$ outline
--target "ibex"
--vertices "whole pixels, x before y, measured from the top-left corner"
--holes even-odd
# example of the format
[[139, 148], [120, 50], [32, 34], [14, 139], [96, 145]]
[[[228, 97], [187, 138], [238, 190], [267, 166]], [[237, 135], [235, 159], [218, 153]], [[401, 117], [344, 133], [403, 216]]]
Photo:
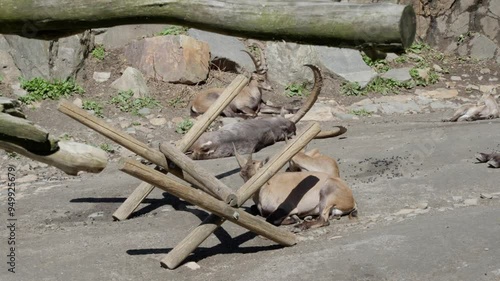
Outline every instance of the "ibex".
[[[224, 126], [217, 131], [207, 132], [203, 133], [200, 137], [190, 148], [186, 153], [193, 159], [198, 160], [219, 158], [233, 156], [233, 142], [239, 154], [247, 154], [258, 151], [263, 148], [291, 137], [295, 134], [296, 128], [295, 124], [305, 115], [315, 102], [320, 92], [322, 84], [322, 78], [321, 73], [318, 67], [313, 65], [304, 65], [313, 69], [315, 82], [310, 94], [303, 106], [289, 119], [281, 116], [252, 119], [245, 120]], [[324, 138], [337, 136], [346, 132], [346, 128], [339, 126], [337, 130], [328, 131], [319, 133], [315, 138]]]
[[338, 164], [336, 160], [332, 158], [325, 155], [321, 154], [317, 148], [305, 152], [305, 149], [299, 152], [289, 161], [289, 166], [286, 171], [295, 172], [303, 171], [320, 172], [325, 173], [331, 176], [339, 178], [340, 176]]
[[[240, 92], [222, 112], [222, 115], [229, 117], [256, 117], [258, 112], [280, 114], [283, 110], [283, 113], [294, 113], [293, 109], [287, 110], [281, 107], [270, 106], [265, 104], [262, 99], [262, 89], [267, 90], [271, 90], [272, 89], [267, 80], [267, 70], [264, 52], [261, 43], [255, 41], [251, 44], [259, 49], [260, 59], [256, 59], [250, 52], [244, 51], [249, 55], [253, 62], [256, 70], [252, 74], [249, 84], [243, 88]], [[205, 113], [212, 104], [217, 100], [224, 90], [224, 88], [211, 88], [198, 93], [191, 103], [190, 110], [191, 116], [194, 117]]]
[[[344, 181], [339, 178], [331, 176], [325, 173], [317, 172], [286, 172], [279, 173], [274, 176], [254, 194], [253, 199], [261, 216], [265, 217], [267, 222], [277, 225], [291, 224], [297, 221], [291, 217], [296, 216], [302, 218], [309, 216], [318, 216], [315, 220], [301, 222], [296, 227], [302, 230], [329, 225], [329, 220], [330, 216], [336, 216], [349, 215], [349, 218], [357, 217], [357, 211], [356, 204], [351, 190]], [[238, 163], [241, 169], [240, 175], [246, 183], [268, 160], [260, 161], [252, 160], [252, 154], [246, 159], [240, 155], [235, 150], [235, 155]]]
[[499, 113], [500, 109], [498, 105], [494, 96], [489, 93], [485, 93], [476, 105], [467, 104], [460, 107], [454, 114], [451, 118], [442, 120], [444, 122], [470, 121], [489, 119], [499, 118]]
[[489, 153], [491, 154], [483, 153], [480, 153], [476, 154], [476, 159], [481, 163], [486, 163], [491, 167], [496, 168], [500, 168], [500, 153]]

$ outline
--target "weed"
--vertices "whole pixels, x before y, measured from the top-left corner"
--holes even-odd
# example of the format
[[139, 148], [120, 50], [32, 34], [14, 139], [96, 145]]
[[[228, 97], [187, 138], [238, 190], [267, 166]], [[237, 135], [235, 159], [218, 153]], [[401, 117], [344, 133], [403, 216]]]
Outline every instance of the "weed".
[[182, 107], [182, 106], [185, 102], [186, 101], [182, 98], [180, 97], [176, 97], [174, 98], [169, 100], [168, 103], [169, 106], [175, 108]]
[[139, 110], [143, 108], [153, 108], [160, 105], [160, 103], [154, 99], [149, 97], [139, 98], [133, 98], [134, 93], [130, 90], [124, 91], [119, 92], [116, 96], [111, 99], [111, 104], [118, 105], [119, 109], [123, 112], [131, 112], [136, 115], [139, 115]]
[[363, 108], [359, 109], [354, 109], [349, 112], [349, 113], [357, 116], [364, 117], [371, 116], [373, 113]]
[[377, 77], [368, 84], [364, 91], [369, 92], [374, 92], [379, 93], [383, 95], [394, 94], [399, 94], [400, 89], [409, 89], [414, 87], [415, 85], [413, 81], [404, 82], [400, 82], [393, 79], [389, 79], [385, 78]]
[[95, 101], [85, 100], [83, 102], [83, 109], [93, 111], [96, 116], [103, 118], [103, 106]]
[[408, 61], [408, 57], [406, 55], [402, 55], [398, 57], [394, 60], [397, 63], [406, 63]]
[[366, 54], [362, 54], [363, 61], [369, 66], [375, 69], [377, 72], [382, 73], [387, 72], [390, 68], [387, 61], [382, 59], [373, 60], [368, 56]]
[[91, 51], [92, 56], [98, 60], [103, 60], [106, 54], [106, 52], [103, 46], [97, 46]]
[[177, 124], [176, 128], [176, 132], [180, 134], [184, 134], [188, 132], [194, 124], [192, 120], [186, 117], [184, 120]]
[[20, 159], [20, 156], [15, 152], [6, 152], [9, 159]]
[[100, 145], [99, 148], [100, 148], [106, 152], [110, 153], [114, 153], [115, 151], [113, 147], [107, 143], [104, 143]]
[[67, 141], [73, 139], [73, 138], [70, 134], [66, 133], [62, 134], [60, 137], [59, 135], [59, 140], [62, 140]]
[[408, 51], [413, 53], [418, 54], [422, 53], [422, 52], [431, 50], [431, 47], [427, 44], [421, 42], [419, 43], [415, 43], [410, 46], [408, 50]]
[[365, 94], [361, 88], [361, 87], [358, 82], [344, 82], [340, 88], [340, 93], [344, 95], [345, 96], [361, 96]]
[[188, 29], [189, 29], [188, 27], [178, 26], [166, 26], [164, 30], [159, 33], [158, 35], [162, 36], [169, 35], [176, 35], [187, 34]]
[[418, 68], [413, 68], [410, 70], [410, 74], [417, 86], [424, 86], [424, 87], [428, 85], [437, 83], [439, 80], [439, 75], [433, 70], [429, 68], [424, 76], [421, 72], [425, 70]]
[[135, 126], [139, 126], [142, 124], [140, 122], [136, 121], [132, 122], [132, 125]]
[[56, 80], [52, 83], [42, 78], [37, 77], [30, 80], [21, 79], [21, 87], [29, 93], [25, 96], [18, 99], [25, 104], [30, 104], [33, 102], [48, 99], [57, 100], [62, 97], [68, 97], [76, 93], [81, 94], [84, 92], [83, 88], [76, 84], [74, 80], [70, 79], [63, 81]]
[[306, 96], [309, 94], [307, 93], [306, 92], [306, 83], [296, 84], [298, 83], [292, 83], [288, 85], [287, 85], [285, 89], [285, 95], [288, 97], [299, 97]]

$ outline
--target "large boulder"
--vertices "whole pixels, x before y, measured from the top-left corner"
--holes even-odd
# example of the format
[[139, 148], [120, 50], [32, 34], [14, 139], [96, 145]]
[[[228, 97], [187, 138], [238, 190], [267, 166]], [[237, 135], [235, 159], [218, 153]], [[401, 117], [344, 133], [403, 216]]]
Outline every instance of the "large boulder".
[[133, 41], [138, 40], [143, 38], [152, 37], [158, 34], [168, 26], [164, 24], [135, 24], [133, 25], [123, 25], [106, 28], [97, 29], [93, 30], [95, 37], [95, 43], [103, 46], [106, 50], [110, 50], [117, 49], [124, 47]]
[[199, 41], [191, 37], [182, 35], [176, 36], [159, 36], [150, 38], [146, 38], [133, 42], [126, 47], [125, 52], [125, 56], [129, 64], [138, 69], [143, 73], [146, 78], [151, 78], [173, 83], [194, 84], [204, 81], [208, 75], [210, 58], [209, 47], [207, 43]]

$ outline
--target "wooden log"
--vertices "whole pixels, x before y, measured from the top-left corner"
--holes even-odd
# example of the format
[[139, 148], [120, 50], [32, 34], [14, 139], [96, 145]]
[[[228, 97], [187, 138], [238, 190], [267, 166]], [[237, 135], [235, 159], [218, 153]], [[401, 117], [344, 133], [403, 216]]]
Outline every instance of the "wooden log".
[[8, 142], [21, 147], [34, 154], [41, 155], [49, 155], [57, 151], [58, 147], [56, 141], [50, 138], [48, 132], [34, 125], [31, 121], [10, 115], [6, 113], [0, 113], [0, 141]]
[[[159, 166], [161, 166], [171, 172], [177, 172], [169, 169], [164, 155], [158, 151], [150, 148], [145, 144], [127, 134], [116, 129], [94, 116], [66, 101], [62, 101], [59, 105], [58, 110], [123, 146]], [[224, 91], [218, 99], [202, 117], [199, 121], [197, 121], [177, 146], [181, 151], [185, 151], [194, 143], [210, 124], [247, 84], [249, 79], [243, 75], [238, 75]], [[115, 212], [112, 217], [117, 220], [123, 220], [127, 218], [149, 194], [155, 186], [140, 184], [133, 192]], [[187, 174], [185, 180], [211, 194], [211, 191], [196, 183], [195, 179]], [[177, 176], [182, 177], [183, 175], [176, 173]]]
[[389, 4], [352, 4], [321, 0], [292, 0], [270, 1], [238, 0], [157, 0], [153, 3], [148, 1], [100, 0], [90, 0], [74, 1], [68, 0], [34, 1], [2, 0], [0, 14], [0, 33], [13, 34], [34, 38], [43, 38], [69, 35], [72, 31], [77, 32], [91, 28], [106, 27], [125, 24], [154, 23], [177, 24], [234, 36], [268, 40], [291, 41], [300, 43], [348, 47], [355, 48], [367, 44], [386, 46], [393, 44], [406, 48], [413, 42], [416, 31], [416, 17], [412, 6]]
[[292, 233], [274, 226], [242, 210], [229, 206], [221, 201], [210, 196], [198, 190], [193, 189], [187, 186], [168, 178], [167, 176], [136, 161], [128, 159], [122, 159], [119, 165], [119, 169], [124, 172], [145, 181], [166, 191], [177, 197], [216, 214], [251, 231], [263, 236], [284, 246], [290, 246], [296, 244], [296, 236]]
[[98, 173], [105, 168], [108, 160], [107, 155], [103, 150], [92, 146], [80, 143], [65, 141], [61, 141], [58, 143], [59, 149], [54, 153], [47, 156], [43, 156], [31, 153], [22, 147], [16, 145], [8, 142], [0, 141], [0, 148], [18, 153], [32, 159], [55, 167], [70, 175], [76, 175], [81, 171], [93, 173]]
[[[320, 130], [319, 124], [315, 122], [308, 125], [302, 133], [301, 133], [288, 144], [278, 153], [262, 168], [252, 178], [256, 178], [251, 186], [246, 184], [239, 189], [236, 196], [239, 200], [237, 207], [241, 206], [251, 196], [250, 192], [254, 189], [256, 185], [267, 181], [299, 151], [309, 143]], [[211, 214], [196, 228], [189, 234], [161, 260], [161, 265], [170, 269], [174, 269], [224, 222], [224, 219]], [[288, 158], [280, 156], [286, 153]]]
[[193, 160], [168, 143], [165, 142], [160, 145], [160, 150], [165, 156], [179, 167], [185, 172], [186, 172], [202, 184], [206, 188], [212, 191], [219, 198], [231, 206], [235, 206], [238, 201], [235, 195], [232, 190], [216, 178], [213, 174], [202, 167]]

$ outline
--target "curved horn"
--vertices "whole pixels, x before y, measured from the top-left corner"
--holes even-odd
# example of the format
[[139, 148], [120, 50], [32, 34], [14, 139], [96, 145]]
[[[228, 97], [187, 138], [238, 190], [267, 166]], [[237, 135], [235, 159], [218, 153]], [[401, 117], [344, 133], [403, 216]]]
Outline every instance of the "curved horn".
[[301, 108], [297, 111], [295, 115], [290, 118], [290, 119], [293, 123], [297, 123], [310, 109], [313, 106], [317, 99], [320, 93], [322, 87], [323, 81], [323, 79], [320, 68], [318, 66], [310, 64], [305, 64], [304, 66], [311, 68], [314, 74], [314, 85], [309, 96]]
[[232, 145], [233, 143], [234, 154], [238, 163], [240, 167], [241, 168], [245, 166], [247, 162], [247, 160], [242, 157], [237, 151], [235, 146], [233, 142]]

